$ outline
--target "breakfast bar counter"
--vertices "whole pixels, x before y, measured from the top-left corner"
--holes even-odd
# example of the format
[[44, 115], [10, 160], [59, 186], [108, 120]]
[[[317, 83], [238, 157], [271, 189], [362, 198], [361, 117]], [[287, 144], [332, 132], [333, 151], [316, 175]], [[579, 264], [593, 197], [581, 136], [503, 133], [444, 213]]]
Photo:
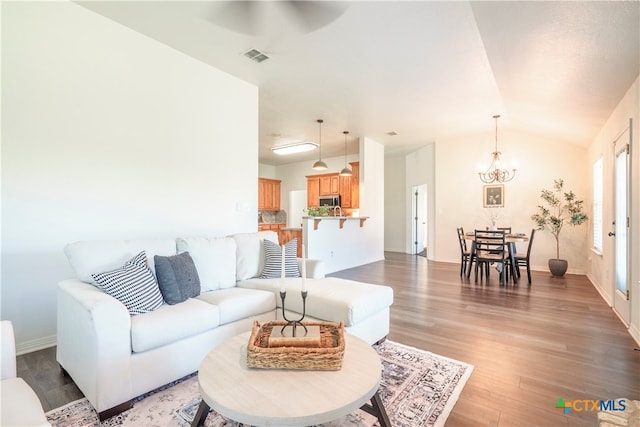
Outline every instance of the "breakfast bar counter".
[[319, 259], [324, 262], [326, 273], [330, 273], [364, 264], [370, 260], [366, 256], [369, 246], [366, 221], [371, 218], [364, 216], [307, 216], [302, 218], [303, 232], [303, 240], [308, 258]]
[[314, 223], [314, 230], [317, 230], [319, 225], [321, 221], [328, 220], [335, 220], [339, 221], [339, 228], [343, 228], [345, 222], [349, 220], [359, 220], [360, 226], [361, 228], [368, 217], [352, 216], [321, 216], [319, 217], [303, 217], [303, 219], [313, 219]]

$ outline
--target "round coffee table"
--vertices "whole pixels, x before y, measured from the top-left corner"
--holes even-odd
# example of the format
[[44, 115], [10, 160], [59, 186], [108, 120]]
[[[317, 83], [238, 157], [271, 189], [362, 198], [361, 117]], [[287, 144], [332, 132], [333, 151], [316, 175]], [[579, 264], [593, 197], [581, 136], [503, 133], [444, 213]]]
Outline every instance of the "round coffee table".
[[272, 369], [254, 369], [246, 367], [246, 349], [249, 337], [247, 332], [227, 340], [210, 352], [201, 364], [198, 376], [200, 391], [203, 399], [191, 426], [203, 425], [210, 408], [235, 421], [256, 426], [307, 426], [327, 422], [361, 409], [377, 417], [381, 425], [391, 427], [378, 392], [381, 375], [381, 364], [379, 356], [369, 344], [350, 334], [345, 334], [345, 351], [341, 371], [315, 371]]

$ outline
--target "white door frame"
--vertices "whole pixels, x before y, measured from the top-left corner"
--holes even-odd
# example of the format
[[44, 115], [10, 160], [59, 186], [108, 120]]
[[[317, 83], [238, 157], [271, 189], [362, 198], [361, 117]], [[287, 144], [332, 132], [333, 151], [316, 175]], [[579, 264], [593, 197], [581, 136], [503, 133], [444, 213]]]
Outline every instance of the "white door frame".
[[410, 239], [411, 245], [410, 254], [416, 254], [427, 248], [427, 225], [428, 221], [427, 196], [427, 185], [425, 184], [411, 186], [411, 196], [412, 200], [410, 217], [411, 225], [411, 234]]
[[[629, 125], [613, 142], [613, 201], [612, 205], [613, 211], [613, 232], [609, 232], [609, 236], [614, 237], [612, 268], [613, 275], [612, 286], [612, 293], [613, 297], [612, 306], [614, 310], [623, 322], [628, 326], [631, 320], [631, 300], [630, 296], [631, 288], [630, 284], [631, 272], [631, 266], [629, 261], [630, 245], [631, 241], [630, 237], [631, 179], [631, 160], [632, 120], [629, 118]], [[621, 211], [618, 207], [622, 207]]]

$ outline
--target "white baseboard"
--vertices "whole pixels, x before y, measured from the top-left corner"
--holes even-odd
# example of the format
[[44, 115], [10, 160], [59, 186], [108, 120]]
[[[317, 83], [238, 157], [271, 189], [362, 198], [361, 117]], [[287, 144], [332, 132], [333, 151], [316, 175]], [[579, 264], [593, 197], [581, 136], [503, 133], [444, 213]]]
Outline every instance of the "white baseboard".
[[634, 324], [633, 323], [629, 329], [629, 332], [632, 337], [640, 348], [640, 330], [637, 325]]
[[592, 285], [597, 291], [605, 302], [606, 302], [609, 307], [612, 307], [612, 300], [611, 295], [606, 292], [601, 286], [597, 285], [590, 274], [585, 275]]
[[43, 337], [38, 339], [20, 343], [16, 343], [16, 355], [20, 355], [29, 353], [51, 347], [55, 346], [57, 342], [56, 335], [52, 335], [47, 337]]

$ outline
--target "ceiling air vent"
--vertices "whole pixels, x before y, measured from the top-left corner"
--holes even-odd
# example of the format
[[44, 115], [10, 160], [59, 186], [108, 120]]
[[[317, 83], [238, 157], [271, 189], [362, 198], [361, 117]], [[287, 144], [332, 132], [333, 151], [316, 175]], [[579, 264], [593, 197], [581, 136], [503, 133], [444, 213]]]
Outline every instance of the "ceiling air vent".
[[260, 63], [270, 58], [264, 53], [256, 49], [250, 49], [242, 54], [245, 56], [255, 62]]

